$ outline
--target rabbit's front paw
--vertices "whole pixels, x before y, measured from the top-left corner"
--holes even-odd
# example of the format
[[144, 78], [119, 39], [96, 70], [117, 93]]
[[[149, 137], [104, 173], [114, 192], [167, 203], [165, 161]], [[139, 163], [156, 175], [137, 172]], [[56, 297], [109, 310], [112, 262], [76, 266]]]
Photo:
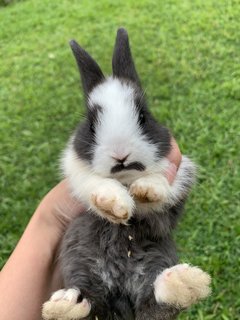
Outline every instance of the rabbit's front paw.
[[133, 200], [124, 187], [114, 183], [105, 183], [92, 192], [91, 198], [92, 206], [97, 213], [103, 217], [107, 218], [110, 221], [114, 223], [126, 223], [131, 216], [134, 208], [134, 202]]
[[158, 202], [163, 203], [167, 202], [168, 197], [170, 188], [168, 183], [166, 179], [165, 178], [147, 177], [143, 177], [138, 179], [134, 182], [132, 184], [130, 187], [130, 194], [133, 195], [136, 200], [142, 203], [147, 203]]
[[187, 264], [179, 264], [167, 269], [166, 269], [159, 275], [157, 277], [154, 283], [155, 295], [156, 301], [159, 303], [164, 302], [182, 308], [186, 308], [200, 300], [207, 297], [211, 292], [210, 286], [211, 279], [209, 275], [197, 267], [193, 267]]
[[56, 320], [54, 319], [63, 320], [76, 320], [84, 318], [90, 313], [91, 307], [90, 303], [85, 299], [78, 303], [78, 298], [80, 294], [80, 290], [74, 288], [66, 290], [64, 289], [56, 291], [51, 297], [50, 300], [43, 304], [42, 315], [44, 320]]

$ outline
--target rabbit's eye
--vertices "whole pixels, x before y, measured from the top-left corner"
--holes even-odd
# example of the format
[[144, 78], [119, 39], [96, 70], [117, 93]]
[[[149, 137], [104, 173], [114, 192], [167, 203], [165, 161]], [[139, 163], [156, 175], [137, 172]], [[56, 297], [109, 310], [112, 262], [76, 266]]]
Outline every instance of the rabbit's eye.
[[93, 123], [91, 123], [90, 126], [90, 130], [94, 135], [95, 131], [95, 128]]
[[143, 112], [142, 111], [139, 115], [139, 121], [140, 125], [143, 125], [145, 122], [145, 117]]

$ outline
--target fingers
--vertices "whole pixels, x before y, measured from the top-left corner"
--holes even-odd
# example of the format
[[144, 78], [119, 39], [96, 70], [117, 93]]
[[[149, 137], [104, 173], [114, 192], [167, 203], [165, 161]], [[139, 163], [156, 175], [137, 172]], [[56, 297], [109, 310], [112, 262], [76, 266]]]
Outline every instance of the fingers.
[[172, 136], [171, 143], [171, 150], [167, 157], [168, 160], [172, 163], [178, 168], [181, 162], [182, 158], [181, 152], [177, 143], [176, 141]]
[[48, 193], [42, 200], [38, 207], [38, 212], [41, 212], [41, 217], [51, 224], [58, 226], [61, 228], [65, 229], [68, 224], [72, 220], [77, 216], [84, 211], [83, 205], [76, 199], [72, 196], [66, 179], [64, 179], [53, 188]]
[[168, 168], [166, 169], [164, 174], [170, 184], [172, 184], [176, 176], [178, 168], [181, 162], [182, 156], [178, 145], [175, 139], [172, 136], [171, 143], [171, 150], [167, 157], [170, 163]]
[[178, 169], [176, 165], [174, 163], [170, 163], [168, 168], [165, 170], [164, 175], [167, 179], [170, 185], [171, 184], [172, 184], [175, 178], [177, 173], [177, 169]]

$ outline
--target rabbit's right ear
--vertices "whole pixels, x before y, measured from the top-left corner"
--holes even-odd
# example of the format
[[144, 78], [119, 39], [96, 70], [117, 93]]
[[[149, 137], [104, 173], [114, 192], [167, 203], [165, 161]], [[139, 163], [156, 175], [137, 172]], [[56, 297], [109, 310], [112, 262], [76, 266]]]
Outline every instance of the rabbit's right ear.
[[85, 95], [87, 97], [92, 89], [99, 84], [104, 80], [104, 76], [100, 68], [93, 58], [82, 48], [80, 46], [75, 40], [71, 40], [70, 45], [76, 60], [81, 76], [82, 83]]
[[127, 31], [123, 28], [119, 28], [117, 32], [115, 46], [113, 54], [112, 63], [113, 75], [120, 78], [124, 78], [132, 81], [139, 85], [141, 87], [139, 78], [136, 70], [135, 67], [130, 48], [129, 42], [128, 35]]

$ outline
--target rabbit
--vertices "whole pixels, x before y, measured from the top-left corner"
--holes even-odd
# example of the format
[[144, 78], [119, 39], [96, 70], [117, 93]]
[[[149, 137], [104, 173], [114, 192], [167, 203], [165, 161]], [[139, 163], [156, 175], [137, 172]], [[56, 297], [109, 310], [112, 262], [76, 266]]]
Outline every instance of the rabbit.
[[57, 319], [68, 320], [72, 319], [101, 320], [165, 320], [176, 319], [179, 313], [210, 294], [210, 276], [199, 268], [188, 264], [179, 264], [172, 233], [183, 210], [184, 204], [195, 179], [195, 164], [184, 155], [174, 181], [171, 186], [163, 174], [169, 164], [167, 157], [171, 149], [171, 132], [155, 120], [148, 109], [145, 95], [132, 58], [127, 31], [121, 27], [117, 32], [112, 61], [113, 76], [105, 78], [100, 68], [90, 55], [73, 40], [70, 44], [80, 72], [85, 97], [87, 112], [86, 119], [79, 126], [71, 137], [63, 154], [61, 163], [62, 169], [74, 196], [86, 206], [86, 212], [75, 219], [68, 228], [63, 239], [59, 256], [64, 284], [64, 288], [55, 292], [43, 306], [42, 315], [45, 320]]

